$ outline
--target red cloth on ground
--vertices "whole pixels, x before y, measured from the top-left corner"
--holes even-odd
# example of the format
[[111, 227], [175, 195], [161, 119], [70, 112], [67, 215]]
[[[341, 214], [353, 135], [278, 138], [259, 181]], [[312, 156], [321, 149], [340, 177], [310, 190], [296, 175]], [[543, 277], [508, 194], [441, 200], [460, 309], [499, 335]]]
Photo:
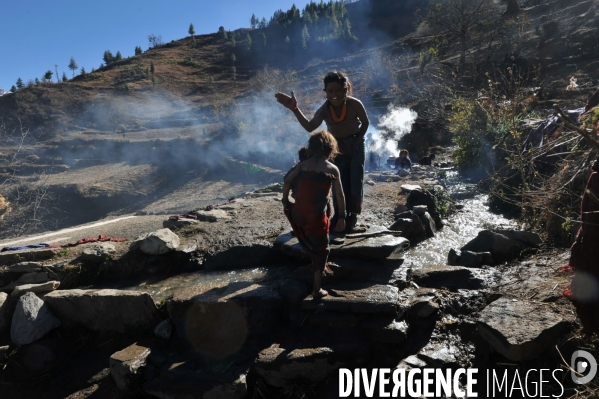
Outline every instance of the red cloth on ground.
[[583, 326], [583, 331], [587, 333], [599, 332], [599, 172], [593, 172], [588, 180], [581, 204], [581, 219], [582, 223], [577, 235], [575, 242], [572, 246], [569, 267], [573, 270], [574, 274], [571, 285], [564, 293], [572, 302], [576, 308], [578, 316]]
[[85, 238], [77, 241], [78, 242], [66, 244], [58, 246], [56, 247], [60, 247], [64, 248], [67, 247], [71, 247], [83, 244], [95, 242], [106, 242], [104, 241], [121, 242], [128, 241], [128, 239], [126, 238], [115, 238], [103, 235], [99, 235], [96, 239], [96, 237]]
[[289, 205], [285, 213], [302, 247], [308, 254], [312, 260], [323, 271], [330, 251], [329, 242], [329, 233], [330, 223], [326, 213], [328, 198], [334, 177], [329, 174], [307, 171], [301, 171], [297, 177], [298, 187], [294, 204]]

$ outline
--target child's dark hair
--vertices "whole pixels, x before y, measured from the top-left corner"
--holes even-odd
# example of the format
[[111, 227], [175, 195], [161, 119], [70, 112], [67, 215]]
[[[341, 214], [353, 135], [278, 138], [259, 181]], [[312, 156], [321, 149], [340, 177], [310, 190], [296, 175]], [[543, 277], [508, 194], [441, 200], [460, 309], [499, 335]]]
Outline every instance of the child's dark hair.
[[338, 154], [338, 148], [336, 139], [329, 132], [325, 130], [321, 130], [311, 134], [308, 143], [308, 156], [311, 157], [317, 155], [322, 155], [328, 159], [332, 159], [336, 155]]
[[406, 156], [406, 157], [409, 156], [409, 152], [405, 149], [402, 149], [399, 154], [401, 156], [403, 154], [407, 155]]
[[303, 146], [298, 149], [298, 157], [300, 162], [302, 162], [308, 159], [308, 146]]
[[352, 86], [347, 76], [342, 72], [334, 71], [336, 72], [330, 72], [326, 74], [323, 80], [324, 84], [324, 88], [326, 91], [327, 84], [334, 82], [338, 83], [343, 86], [347, 87], [347, 94], [350, 95], [352, 94]]

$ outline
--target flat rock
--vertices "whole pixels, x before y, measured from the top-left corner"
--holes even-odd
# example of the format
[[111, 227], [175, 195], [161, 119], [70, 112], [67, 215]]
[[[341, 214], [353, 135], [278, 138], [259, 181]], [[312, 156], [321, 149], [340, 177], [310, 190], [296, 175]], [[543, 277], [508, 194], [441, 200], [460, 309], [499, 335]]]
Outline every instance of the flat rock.
[[206, 258], [204, 262], [204, 269], [208, 271], [223, 270], [232, 270], [249, 268], [262, 266], [266, 264], [273, 254], [273, 249], [272, 244], [267, 241], [261, 240], [254, 242], [249, 242], [233, 246]]
[[506, 236], [508, 239], [520, 242], [522, 244], [531, 247], [535, 247], [541, 244], [542, 240], [540, 236], [536, 233], [524, 231], [510, 230], [506, 230], [494, 229], [493, 232]]
[[[231, 218], [225, 210], [219, 209], [213, 209], [209, 211], [201, 210], [193, 212], [197, 215], [199, 221], [214, 222], [225, 220], [230, 220]], [[278, 193], [265, 193], [268, 195], [278, 195]]]
[[42, 284], [27, 284], [18, 286], [12, 291], [11, 297], [18, 298], [27, 293], [44, 294], [56, 290], [60, 285], [60, 281], [49, 281]]
[[388, 344], [398, 344], [402, 342], [407, 338], [407, 334], [409, 327], [405, 321], [397, 321], [393, 319], [377, 317], [372, 317], [365, 320], [360, 324], [359, 328], [367, 334], [368, 338], [376, 342]]
[[130, 250], [139, 250], [144, 253], [150, 255], [159, 255], [168, 253], [175, 250], [180, 244], [180, 240], [178, 236], [169, 229], [164, 228], [138, 237], [130, 246]]
[[153, 329], [160, 321], [158, 311], [151, 296], [145, 292], [104, 289], [99, 290], [95, 289], [84, 290], [80, 289], [60, 290], [49, 293], [44, 298], [48, 306], [66, 327], [83, 327], [92, 331], [114, 333], [119, 333], [147, 329]]
[[41, 265], [42, 267], [41, 263], [37, 262], [21, 262], [8, 266], [7, 271], [13, 273], [22, 273], [37, 272], [42, 270]]
[[[43, 248], [39, 249], [29, 249], [14, 251], [10, 251], [0, 252], [0, 265], [7, 265], [14, 264], [20, 261], [40, 261], [50, 259], [52, 258], [62, 250], [59, 248]], [[36, 271], [34, 270], [25, 270], [28, 271]]]
[[61, 322], [58, 318], [54, 316], [47, 305], [33, 293], [29, 292], [22, 296], [17, 303], [15, 311], [13, 315], [10, 333], [12, 342], [16, 345], [21, 346], [31, 343], [41, 338], [54, 329], [60, 326]]
[[477, 324], [479, 334], [498, 352], [512, 361], [518, 361], [534, 359], [551, 347], [555, 345], [573, 320], [571, 316], [559, 313], [556, 309], [547, 304], [516, 300], [503, 297], [488, 305], [480, 314]]
[[110, 372], [115, 381], [118, 388], [123, 391], [127, 391], [130, 387], [135, 379], [140, 377], [143, 370], [146, 365], [146, 360], [151, 352], [150, 348], [136, 344], [131, 345], [126, 348], [111, 355], [109, 359]]
[[254, 370], [265, 380], [267, 384], [277, 387], [283, 387], [294, 382], [312, 384], [323, 381], [331, 374], [335, 372], [343, 364], [333, 360], [334, 351], [326, 347], [297, 349], [289, 351], [283, 348], [268, 348], [263, 350], [259, 353], [254, 365]]
[[439, 308], [438, 302], [436, 298], [436, 290], [425, 288], [413, 289], [415, 288], [409, 288], [401, 291], [398, 296], [397, 307], [397, 320], [408, 316], [411, 318], [426, 318], [436, 313]]
[[194, 225], [199, 225], [200, 223], [198, 220], [189, 218], [182, 218], [175, 220], [171, 219], [167, 219], [163, 221], [163, 228], [167, 228], [171, 230], [175, 230], [186, 227]]
[[112, 255], [116, 253], [116, 249], [114, 244], [106, 242], [102, 242], [86, 247], [82, 252], [81, 259], [94, 263], [100, 263], [107, 260], [111, 258]]
[[22, 275], [14, 282], [15, 286], [19, 285], [28, 284], [39, 284], [44, 283], [49, 281], [48, 274], [45, 272], [32, 272], [28, 273], [25, 273]]
[[249, 333], [264, 334], [269, 333], [280, 326], [285, 300], [280, 294], [277, 284], [257, 284], [249, 282], [235, 282], [223, 287], [192, 286], [177, 291], [167, 305], [169, 315], [174, 325], [179, 339], [195, 348], [204, 355], [217, 358], [221, 358], [230, 355], [240, 349]]
[[[403, 251], [409, 248], [409, 240], [403, 237], [396, 237], [392, 235], [380, 235], [382, 236], [371, 237], [345, 238], [344, 244], [331, 246], [331, 256], [344, 258], [345, 257], [365, 259], [383, 259], [389, 257], [391, 254]], [[275, 241], [274, 247], [289, 255], [306, 258], [307, 257], [295, 235], [290, 231], [282, 233]], [[367, 232], [371, 232], [377, 229], [384, 229], [384, 227], [378, 226], [371, 226]]]
[[386, 285], [345, 282], [336, 284], [335, 287], [324, 287], [328, 290], [329, 295], [316, 302], [310, 298], [305, 299], [302, 303], [302, 309], [314, 309], [318, 306], [322, 306], [325, 310], [330, 311], [375, 314], [383, 314], [396, 315], [396, 305], [399, 291], [397, 287]]
[[483, 285], [483, 280], [476, 277], [471, 269], [460, 266], [436, 265], [427, 265], [417, 269], [412, 269], [411, 277], [420, 287], [437, 288], [445, 288], [455, 290], [455, 289], [464, 288], [474, 289], [479, 288]]
[[396, 369], [404, 369], [408, 370], [413, 369], [419, 369], [423, 368], [427, 366], [427, 363], [423, 360], [419, 358], [415, 355], [411, 355], [406, 358], [399, 362], [399, 363], [396, 367]]
[[[406, 283], [406, 278], [408, 267], [403, 265], [403, 259], [384, 259], [367, 261], [356, 259], [343, 258], [329, 263], [329, 267], [334, 273], [333, 277], [334, 281], [343, 280], [362, 282], [370, 281], [374, 283], [395, 285], [403, 287]], [[313, 279], [313, 273], [306, 273], [306, 282], [312, 283]]]
[[416, 215], [423, 215], [428, 211], [428, 207], [425, 205], [415, 205], [412, 210]]

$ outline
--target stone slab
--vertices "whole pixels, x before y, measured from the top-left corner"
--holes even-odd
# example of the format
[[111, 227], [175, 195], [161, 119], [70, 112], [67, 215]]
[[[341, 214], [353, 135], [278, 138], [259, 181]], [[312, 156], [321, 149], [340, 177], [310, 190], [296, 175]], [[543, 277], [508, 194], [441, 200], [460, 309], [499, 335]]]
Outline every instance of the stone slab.
[[328, 290], [329, 295], [316, 302], [310, 298], [305, 299], [301, 305], [303, 309], [307, 310], [314, 309], [318, 306], [322, 306], [325, 310], [330, 311], [358, 313], [373, 314], [383, 314], [396, 315], [396, 305], [399, 291], [397, 287], [376, 284], [344, 282], [336, 284], [334, 287], [324, 287]]
[[5, 265], [9, 265], [14, 264], [21, 261], [41, 261], [50, 259], [57, 255], [62, 249], [58, 248], [42, 248], [40, 249], [30, 249], [26, 250], [12, 251], [0, 252], [0, 266]]
[[547, 348], [555, 346], [572, 321], [574, 317], [560, 312], [549, 304], [516, 300], [503, 297], [488, 305], [480, 314], [477, 324], [479, 334], [498, 352], [510, 360], [515, 361], [531, 360], [546, 352]]
[[438, 288], [446, 288], [452, 290], [463, 288], [466, 289], [476, 289], [483, 286], [484, 281], [475, 276], [472, 269], [460, 266], [436, 265], [427, 265], [417, 269], [412, 269], [411, 276], [413, 280], [421, 287]]

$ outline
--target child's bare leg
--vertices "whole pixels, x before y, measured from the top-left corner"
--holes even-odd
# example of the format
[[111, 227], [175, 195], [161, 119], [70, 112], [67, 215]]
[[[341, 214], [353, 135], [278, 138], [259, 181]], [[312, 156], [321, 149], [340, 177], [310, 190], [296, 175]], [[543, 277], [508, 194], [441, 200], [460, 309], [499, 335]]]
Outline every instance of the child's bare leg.
[[324, 297], [328, 295], [328, 291], [321, 289], [322, 281], [322, 268], [319, 267], [314, 273], [314, 283], [312, 295], [313, 299], [318, 299]]

